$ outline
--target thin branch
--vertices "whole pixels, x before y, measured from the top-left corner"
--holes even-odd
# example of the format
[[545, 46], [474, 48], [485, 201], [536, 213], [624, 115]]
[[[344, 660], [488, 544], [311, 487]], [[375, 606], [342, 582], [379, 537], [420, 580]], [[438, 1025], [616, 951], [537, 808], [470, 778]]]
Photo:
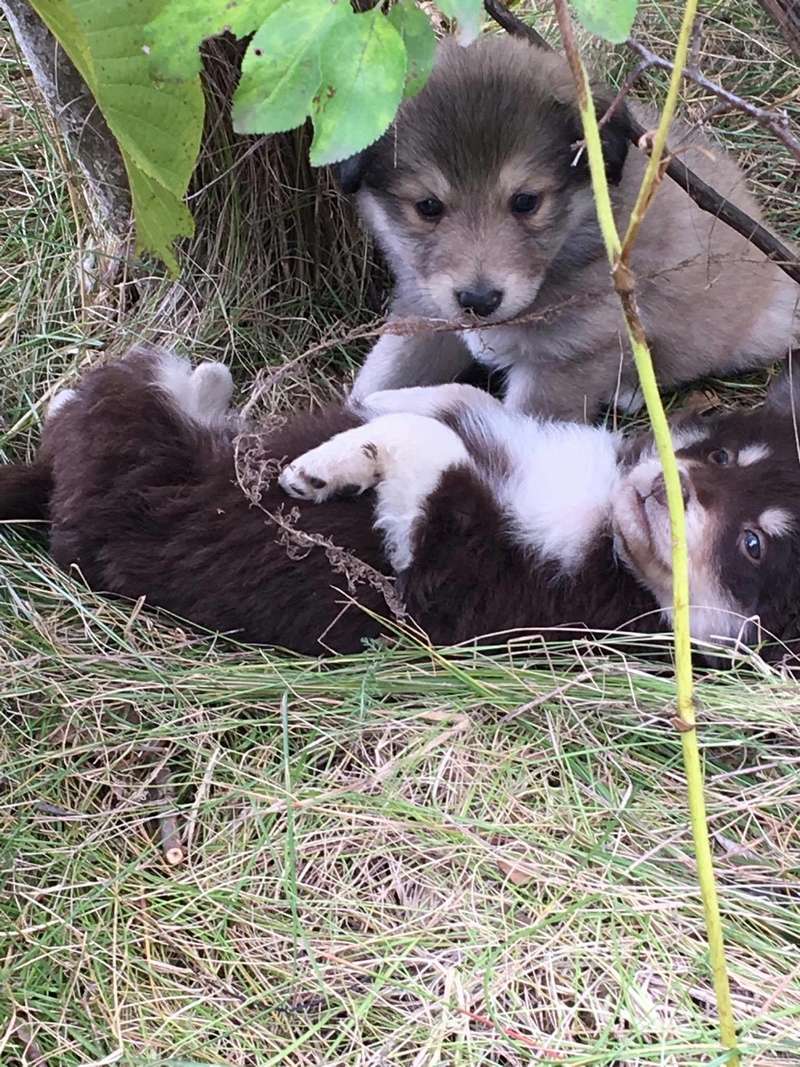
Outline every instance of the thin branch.
[[678, 97], [681, 70], [685, 66], [698, 0], [686, 0], [668, 93], [652, 143], [651, 154], [624, 241], [620, 241], [607, 182], [599, 127], [587, 73], [576, 44], [566, 0], [554, 0], [564, 48], [575, 82], [598, 219], [611, 268], [614, 285], [622, 305], [628, 336], [662, 468], [666, 487], [672, 537], [673, 618], [675, 635], [676, 691], [692, 833], [705, 918], [709, 952], [723, 1047], [731, 1051], [727, 1061], [731, 1067], [739, 1065], [721, 922], [708, 831], [702, 773], [694, 710], [689, 605], [688, 555], [681, 486], [667, 419], [658, 389], [652, 360], [636, 303], [635, 278], [626, 258], [663, 173], [662, 157]]
[[693, 26], [691, 40], [688, 53], [687, 66], [697, 68], [699, 64], [702, 47], [702, 40], [705, 21], [705, 14], [699, 14]]
[[516, 36], [525, 36], [529, 41], [545, 51], [553, 50], [547, 41], [534, 28], [514, 14], [499, 0], [484, 0], [484, 8], [489, 16], [511, 35]]
[[641, 61], [627, 76], [615, 97], [599, 121], [600, 128], [602, 128], [614, 115], [623, 101], [628, 95], [640, 78], [649, 68], [650, 64], [646, 61]]
[[[788, 116], [753, 104], [709, 79], [694, 67], [688, 66], [682, 70], [682, 76], [726, 103], [730, 109], [742, 112], [750, 117], [761, 126], [769, 131], [788, 148], [798, 161], [800, 161], [800, 140], [792, 133]], [[672, 72], [675, 64], [653, 52], [640, 42], [633, 38], [628, 38], [627, 45], [633, 51], [650, 67]]]
[[[792, 251], [785, 245], [768, 229], [720, 194], [677, 158], [672, 156], [665, 173], [684, 189], [696, 204], [703, 210], [715, 216], [737, 232], [762, 252], [796, 282], [800, 285], [800, 262]], [[646, 131], [636, 122], [635, 127], [644, 135]]]
[[[690, 169], [678, 157], [672, 156], [666, 168], [666, 175], [680, 186], [701, 210], [708, 212], [737, 232], [779, 266], [788, 275], [800, 285], [800, 261], [789, 247], [784, 244], [764, 226], [725, 198]], [[485, 11], [510, 34], [527, 38], [533, 45], [548, 51], [553, 50], [546, 40], [532, 27], [510, 12], [500, 0], [484, 0]], [[632, 117], [629, 124], [631, 141], [638, 147], [647, 130]]]
[[16, 1037], [23, 1046], [22, 1053], [23, 1064], [27, 1067], [45, 1067], [47, 1059], [43, 1051], [34, 1038], [31, 1028], [25, 1023], [19, 1023], [14, 1032]]
[[170, 780], [170, 775], [166, 766], [162, 766], [156, 774], [152, 791], [154, 799], [161, 805], [163, 809], [157, 818], [162, 853], [167, 864], [171, 866], [175, 866], [183, 862], [184, 854], [175, 812], [170, 808], [175, 802], [175, 793]]
[[759, 0], [762, 8], [771, 16], [781, 29], [786, 42], [796, 56], [800, 57], [800, 4], [795, 0]]

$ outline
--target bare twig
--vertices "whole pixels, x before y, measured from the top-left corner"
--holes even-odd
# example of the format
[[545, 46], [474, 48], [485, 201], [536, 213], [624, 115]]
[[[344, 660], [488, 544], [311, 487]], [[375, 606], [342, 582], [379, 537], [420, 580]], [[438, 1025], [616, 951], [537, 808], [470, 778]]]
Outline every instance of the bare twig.
[[34, 811], [39, 814], [57, 819], [64, 820], [79, 818], [81, 817], [81, 813], [70, 811], [58, 805], [43, 801], [37, 801], [34, 805]]
[[627, 76], [614, 99], [600, 119], [598, 125], [601, 128], [611, 119], [618, 109], [620, 105], [627, 96], [643, 74], [648, 70], [649, 64], [645, 61], [641, 61]]
[[[792, 133], [788, 116], [784, 113], [777, 112], [757, 106], [709, 79], [694, 67], [688, 66], [682, 70], [682, 77], [690, 81], [727, 104], [729, 108], [746, 114], [762, 127], [768, 130], [789, 149], [796, 159], [800, 162], [800, 140]], [[628, 47], [637, 54], [647, 67], [660, 69], [671, 72], [674, 66], [671, 61], [653, 52], [643, 44], [634, 38], [628, 38], [627, 43]]]
[[262, 504], [262, 498], [280, 473], [283, 464], [280, 459], [265, 453], [263, 449], [264, 436], [257, 431], [240, 434], [236, 439], [234, 447], [234, 462], [237, 484], [253, 506], [258, 507], [278, 531], [278, 540], [284, 547], [290, 559], [301, 560], [315, 549], [322, 549], [333, 572], [343, 576], [350, 594], [354, 596], [359, 585], [365, 585], [381, 594], [387, 607], [398, 621], [405, 618], [405, 608], [397, 592], [394, 578], [379, 571], [374, 567], [323, 535], [303, 530], [298, 525], [301, 515], [299, 508], [280, 506], [275, 512]]
[[174, 793], [166, 766], [162, 766], [156, 774], [153, 790], [154, 796], [157, 801], [164, 805], [164, 811], [158, 815], [159, 832], [162, 851], [165, 861], [171, 866], [175, 866], [183, 861], [184, 854], [175, 814], [166, 808], [174, 801]]
[[[784, 272], [800, 285], [800, 261], [793, 252], [765, 227], [720, 194], [676, 157], [671, 156], [665, 174], [682, 187], [701, 209], [713, 215], [744, 237], [779, 266]], [[537, 47], [552, 51], [551, 47], [537, 31], [509, 11], [500, 0], [485, 0], [484, 5], [488, 14], [510, 34], [525, 37]], [[630, 127], [630, 140], [638, 146], [647, 130], [631, 116]], [[619, 106], [618, 100], [611, 107]]]
[[499, 0], [484, 0], [484, 8], [489, 16], [511, 35], [527, 37], [529, 41], [546, 51], [551, 51], [552, 49], [548, 42], [534, 28], [514, 14]]
[[[744, 237], [780, 267], [787, 275], [800, 285], [800, 262], [793, 252], [765, 227], [737, 206], [723, 197], [675, 156], [671, 156], [665, 173], [680, 185], [701, 209], [715, 216]], [[635, 128], [645, 134], [644, 128], [636, 122]]]
[[702, 46], [702, 38], [705, 21], [705, 15], [699, 14], [692, 29], [692, 34], [689, 49], [687, 65], [694, 68], [698, 67]]
[[34, 1038], [30, 1027], [24, 1023], [19, 1023], [16, 1028], [15, 1032], [15, 1036], [23, 1046], [22, 1055], [22, 1061], [26, 1067], [45, 1067], [46, 1062], [46, 1058], [44, 1053]]
[[800, 3], [796, 0], [759, 0], [762, 7], [774, 20], [782, 30], [784, 38], [794, 54], [800, 57]]

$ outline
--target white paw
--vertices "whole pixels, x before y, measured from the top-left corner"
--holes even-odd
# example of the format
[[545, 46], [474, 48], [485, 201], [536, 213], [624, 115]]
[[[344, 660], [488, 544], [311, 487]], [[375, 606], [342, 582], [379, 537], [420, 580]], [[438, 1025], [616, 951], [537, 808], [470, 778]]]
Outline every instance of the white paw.
[[229, 369], [219, 362], [207, 362], [199, 365], [191, 375], [190, 386], [190, 405], [196, 419], [203, 422], [212, 422], [224, 419], [228, 411], [233, 391], [233, 382]]
[[178, 410], [201, 425], [212, 426], [224, 420], [227, 414], [233, 390], [233, 384], [229, 370], [222, 363], [210, 362], [201, 364], [194, 370], [188, 360], [171, 352], [163, 352], [159, 356], [156, 368], [156, 383], [171, 396]]
[[158, 352], [154, 365], [154, 382], [163, 390], [170, 395], [178, 410], [186, 414], [190, 414], [190, 405], [192, 366], [189, 360], [171, 351], [165, 350]]
[[351, 496], [358, 495], [374, 487], [380, 479], [379, 452], [377, 446], [368, 441], [349, 439], [348, 433], [343, 433], [320, 446], [304, 454], [285, 467], [279, 478], [279, 482], [284, 491], [296, 499], [311, 500], [318, 503], [335, 496]]
[[46, 415], [46, 420], [50, 420], [69, 402], [75, 397], [76, 393], [74, 389], [67, 388], [59, 391], [52, 399], [49, 404]]

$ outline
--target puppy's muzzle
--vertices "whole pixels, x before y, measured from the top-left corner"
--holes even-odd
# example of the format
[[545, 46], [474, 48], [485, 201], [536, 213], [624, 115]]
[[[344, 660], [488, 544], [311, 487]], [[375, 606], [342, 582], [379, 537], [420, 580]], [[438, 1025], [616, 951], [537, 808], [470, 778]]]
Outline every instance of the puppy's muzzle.
[[[665, 479], [663, 474], [659, 474], [653, 481], [650, 494], [657, 503], [663, 507], [667, 507], [667, 495]], [[679, 478], [684, 506], [688, 505], [691, 495], [691, 485], [687, 474], [683, 471], [679, 471]]]
[[503, 291], [496, 289], [491, 289], [487, 287], [477, 287], [473, 289], [456, 291], [456, 297], [460, 306], [465, 310], [471, 312], [480, 317], [489, 317], [500, 305], [503, 298]]

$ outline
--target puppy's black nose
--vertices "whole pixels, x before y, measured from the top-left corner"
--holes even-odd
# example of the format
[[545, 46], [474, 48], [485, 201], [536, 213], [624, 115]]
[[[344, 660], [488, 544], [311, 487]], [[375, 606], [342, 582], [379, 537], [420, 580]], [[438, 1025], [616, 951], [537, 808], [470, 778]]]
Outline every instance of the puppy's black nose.
[[[662, 473], [655, 478], [651, 490], [651, 494], [658, 503], [663, 506], [667, 507], [667, 497], [665, 481]], [[680, 470], [679, 476], [684, 506], [688, 503], [690, 495], [690, 489], [688, 477]]]
[[499, 306], [503, 297], [503, 292], [497, 289], [477, 288], [473, 290], [461, 290], [456, 293], [459, 304], [464, 309], [473, 312], [480, 317], [486, 317], [494, 312]]

